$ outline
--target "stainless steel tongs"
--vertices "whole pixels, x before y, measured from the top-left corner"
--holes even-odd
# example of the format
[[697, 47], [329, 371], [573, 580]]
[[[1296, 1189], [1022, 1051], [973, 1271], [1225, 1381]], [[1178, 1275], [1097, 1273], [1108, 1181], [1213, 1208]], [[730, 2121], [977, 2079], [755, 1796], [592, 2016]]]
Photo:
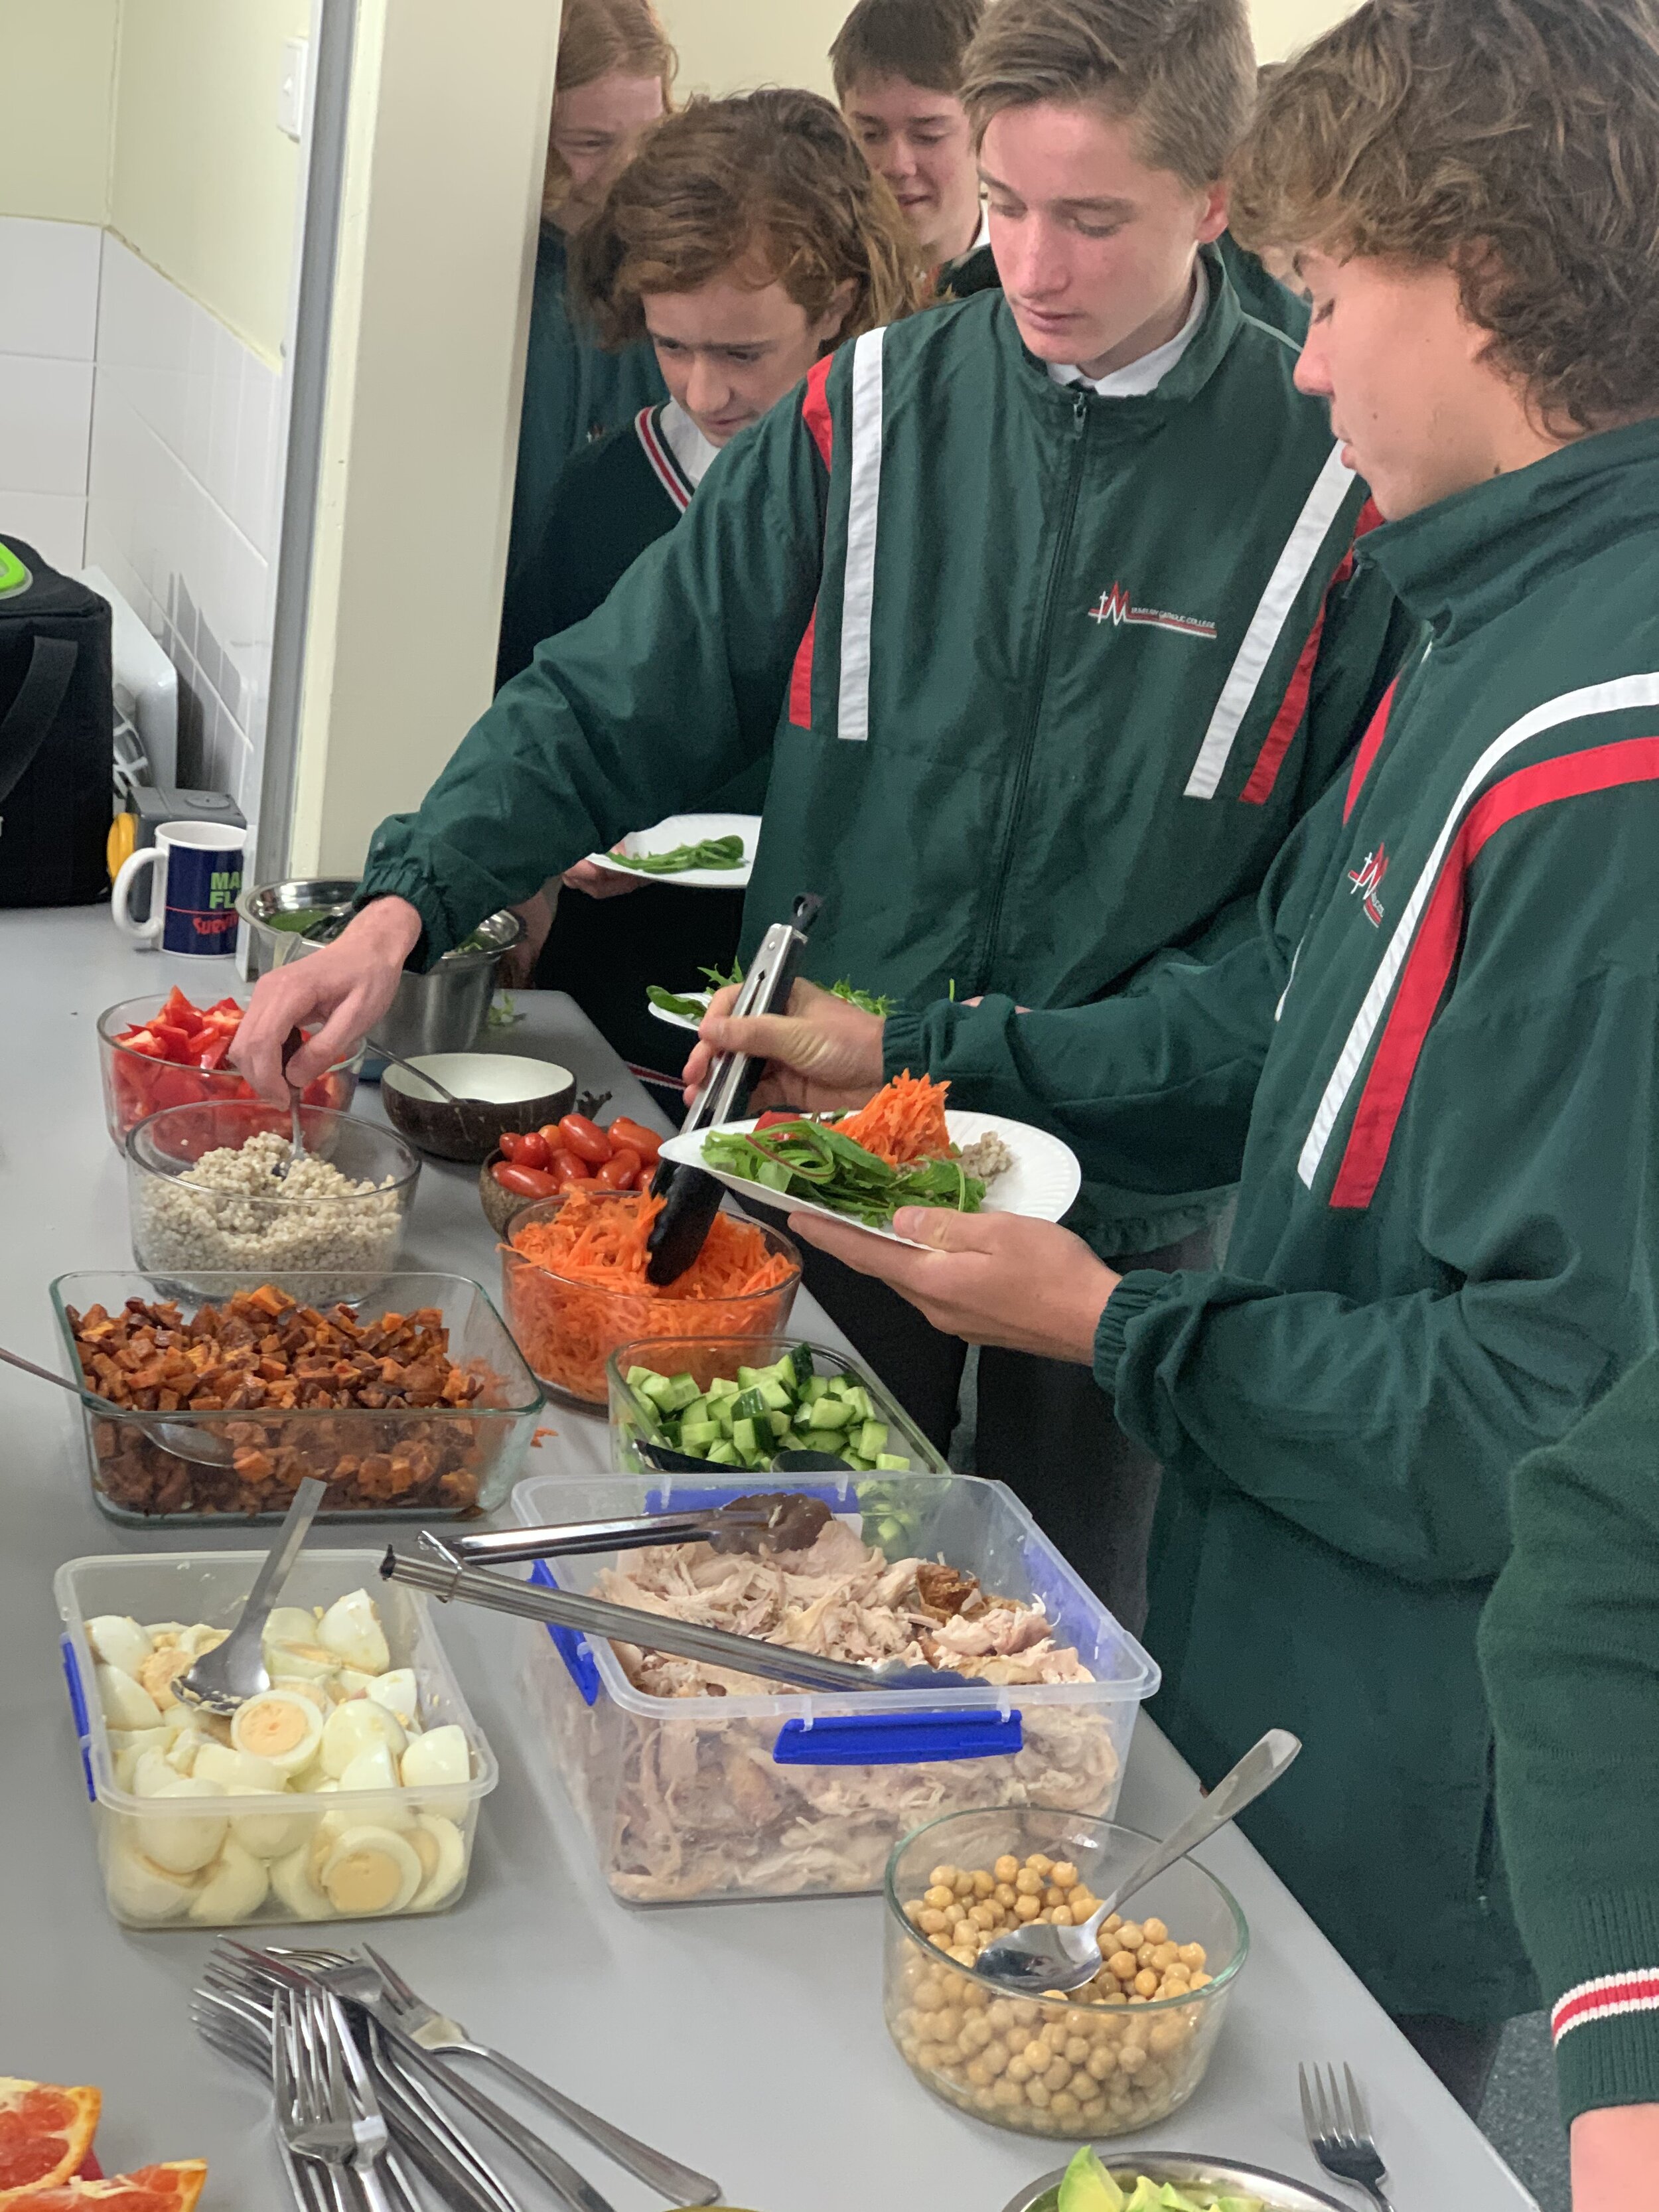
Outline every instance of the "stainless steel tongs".
[[389, 1547], [380, 1566], [382, 1577], [428, 1591], [444, 1601], [453, 1600], [726, 1668], [817, 1690], [863, 1693], [896, 1690], [981, 1687], [991, 1701], [999, 1694], [991, 1683], [971, 1684], [961, 1673], [889, 1660], [874, 1668], [821, 1656], [715, 1628], [680, 1621], [632, 1607], [443, 1561], [404, 1555]]
[[786, 1493], [740, 1498], [719, 1506], [656, 1515], [463, 1534], [445, 1532], [434, 1548], [464, 1566], [501, 1566], [542, 1559], [598, 1554], [659, 1545], [705, 1541], [720, 1552], [799, 1551], [809, 1547], [831, 1516], [830, 1506], [819, 1498]]
[[[725, 1194], [720, 1182], [703, 1170], [664, 1160], [659, 1164], [651, 1186], [652, 1194], [666, 1201], [648, 1239], [647, 1278], [659, 1287], [672, 1284], [693, 1264], [702, 1248]], [[767, 932], [732, 1011], [734, 1018], [760, 1015], [786, 1008], [801, 954], [823, 902], [807, 893], [796, 899], [790, 921], [775, 924]], [[682, 1127], [684, 1135], [741, 1117], [763, 1064], [750, 1055], [729, 1054], [716, 1059]]]

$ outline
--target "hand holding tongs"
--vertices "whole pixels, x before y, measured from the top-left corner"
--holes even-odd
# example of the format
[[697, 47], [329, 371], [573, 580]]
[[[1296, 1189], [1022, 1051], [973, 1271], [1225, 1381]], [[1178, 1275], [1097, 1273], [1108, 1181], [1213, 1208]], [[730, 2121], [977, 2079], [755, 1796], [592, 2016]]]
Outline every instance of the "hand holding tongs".
[[[673, 1283], [692, 1265], [702, 1249], [725, 1193], [720, 1181], [705, 1171], [664, 1160], [659, 1164], [650, 1190], [666, 1202], [648, 1237], [647, 1279], [659, 1287]], [[786, 1008], [798, 964], [822, 901], [808, 893], [795, 900], [791, 921], [776, 923], [767, 933], [732, 1010], [733, 1018], [761, 1015]], [[727, 1054], [716, 1058], [681, 1131], [685, 1135], [741, 1117], [763, 1064], [750, 1054]]]
[[382, 1577], [432, 1592], [442, 1601], [458, 1599], [491, 1609], [686, 1658], [696, 1662], [819, 1691], [867, 1692], [895, 1690], [982, 1687], [992, 1700], [999, 1695], [994, 1684], [971, 1684], [961, 1673], [889, 1660], [874, 1668], [832, 1659], [573, 1592], [514, 1580], [507, 1576], [402, 1554], [389, 1547], [380, 1567]]
[[716, 1552], [794, 1552], [810, 1547], [831, 1516], [830, 1506], [821, 1499], [796, 1493], [740, 1498], [720, 1506], [611, 1520], [558, 1524], [536, 1528], [455, 1534], [447, 1531], [434, 1545], [441, 1555], [465, 1567], [502, 1565], [543, 1559], [595, 1554], [663, 1545], [707, 1540]]

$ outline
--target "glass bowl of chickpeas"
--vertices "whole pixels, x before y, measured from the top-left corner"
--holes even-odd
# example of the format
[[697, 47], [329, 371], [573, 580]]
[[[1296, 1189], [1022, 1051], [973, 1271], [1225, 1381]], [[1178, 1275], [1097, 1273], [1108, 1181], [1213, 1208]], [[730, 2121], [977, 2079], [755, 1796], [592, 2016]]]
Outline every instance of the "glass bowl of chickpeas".
[[999, 1936], [1039, 1920], [1082, 1925], [1109, 1888], [1144, 1856], [1153, 1839], [1110, 1822], [1056, 1810], [1026, 1807], [948, 1814], [902, 1838], [890, 1856], [885, 1881], [884, 2018], [895, 2046], [924, 2087], [957, 2108], [1005, 2129], [1059, 2139], [1104, 2139], [1152, 2127], [1186, 2103], [1203, 2078], [1249, 1944], [1247, 1923], [1231, 1893], [1189, 1858], [1149, 1882], [1103, 1924], [1099, 1975], [1072, 1993], [1018, 1998], [975, 1969], [978, 1952]]

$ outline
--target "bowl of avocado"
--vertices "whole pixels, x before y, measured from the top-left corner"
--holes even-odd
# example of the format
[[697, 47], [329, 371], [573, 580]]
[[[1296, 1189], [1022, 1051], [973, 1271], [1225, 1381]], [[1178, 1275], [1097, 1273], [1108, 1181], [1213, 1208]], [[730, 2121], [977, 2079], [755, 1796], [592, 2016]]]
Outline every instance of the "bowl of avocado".
[[1084, 2146], [1065, 2170], [1042, 2177], [1012, 2201], [1005, 2212], [1346, 2212], [1338, 2201], [1313, 2187], [1267, 2170], [1199, 2155], [1169, 2152], [1147, 2152], [1130, 2163], [1107, 2166], [1091, 2146]]

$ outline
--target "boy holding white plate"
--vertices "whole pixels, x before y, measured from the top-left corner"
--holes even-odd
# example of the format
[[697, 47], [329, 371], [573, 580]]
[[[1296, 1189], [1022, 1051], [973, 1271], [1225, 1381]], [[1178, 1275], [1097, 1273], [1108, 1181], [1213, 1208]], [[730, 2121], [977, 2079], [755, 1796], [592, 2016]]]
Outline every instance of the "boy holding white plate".
[[1257, 240], [1292, 247], [1314, 307], [1297, 380], [1319, 397], [1387, 519], [1367, 550], [1431, 635], [1366, 732], [1349, 772], [1298, 827], [1264, 885], [1256, 927], [1219, 957], [1170, 961], [1145, 990], [1080, 1011], [1022, 1014], [1008, 995], [873, 1022], [841, 1002], [803, 1001], [804, 1022], [705, 1024], [706, 1043], [770, 1052], [799, 1103], [848, 1103], [900, 1067], [951, 1080], [951, 1105], [1025, 1116], [1069, 1137], [1091, 1170], [1155, 1190], [1240, 1176], [1239, 1217], [1224, 1272], [1116, 1271], [1061, 1228], [1003, 1215], [901, 1214], [922, 1253], [814, 1221], [802, 1233], [899, 1289], [944, 1329], [1089, 1365], [1125, 1425], [1164, 1462], [1147, 1640], [1166, 1674], [1158, 1717], [1202, 1773], [1220, 1773], [1268, 1723], [1303, 1735], [1307, 1755], [1243, 1825], [1470, 2110], [1477, 2108], [1501, 2021], [1538, 2001], [1510, 1904], [1493, 1815], [1492, 1734], [1476, 1661], [1475, 1625], [1510, 1546], [1510, 1474], [1525, 1452], [1555, 1441], [1655, 1343], [1659, 1298], [1659, 27], [1647, 0], [1370, 0], [1274, 81], [1238, 166], [1235, 205]]

